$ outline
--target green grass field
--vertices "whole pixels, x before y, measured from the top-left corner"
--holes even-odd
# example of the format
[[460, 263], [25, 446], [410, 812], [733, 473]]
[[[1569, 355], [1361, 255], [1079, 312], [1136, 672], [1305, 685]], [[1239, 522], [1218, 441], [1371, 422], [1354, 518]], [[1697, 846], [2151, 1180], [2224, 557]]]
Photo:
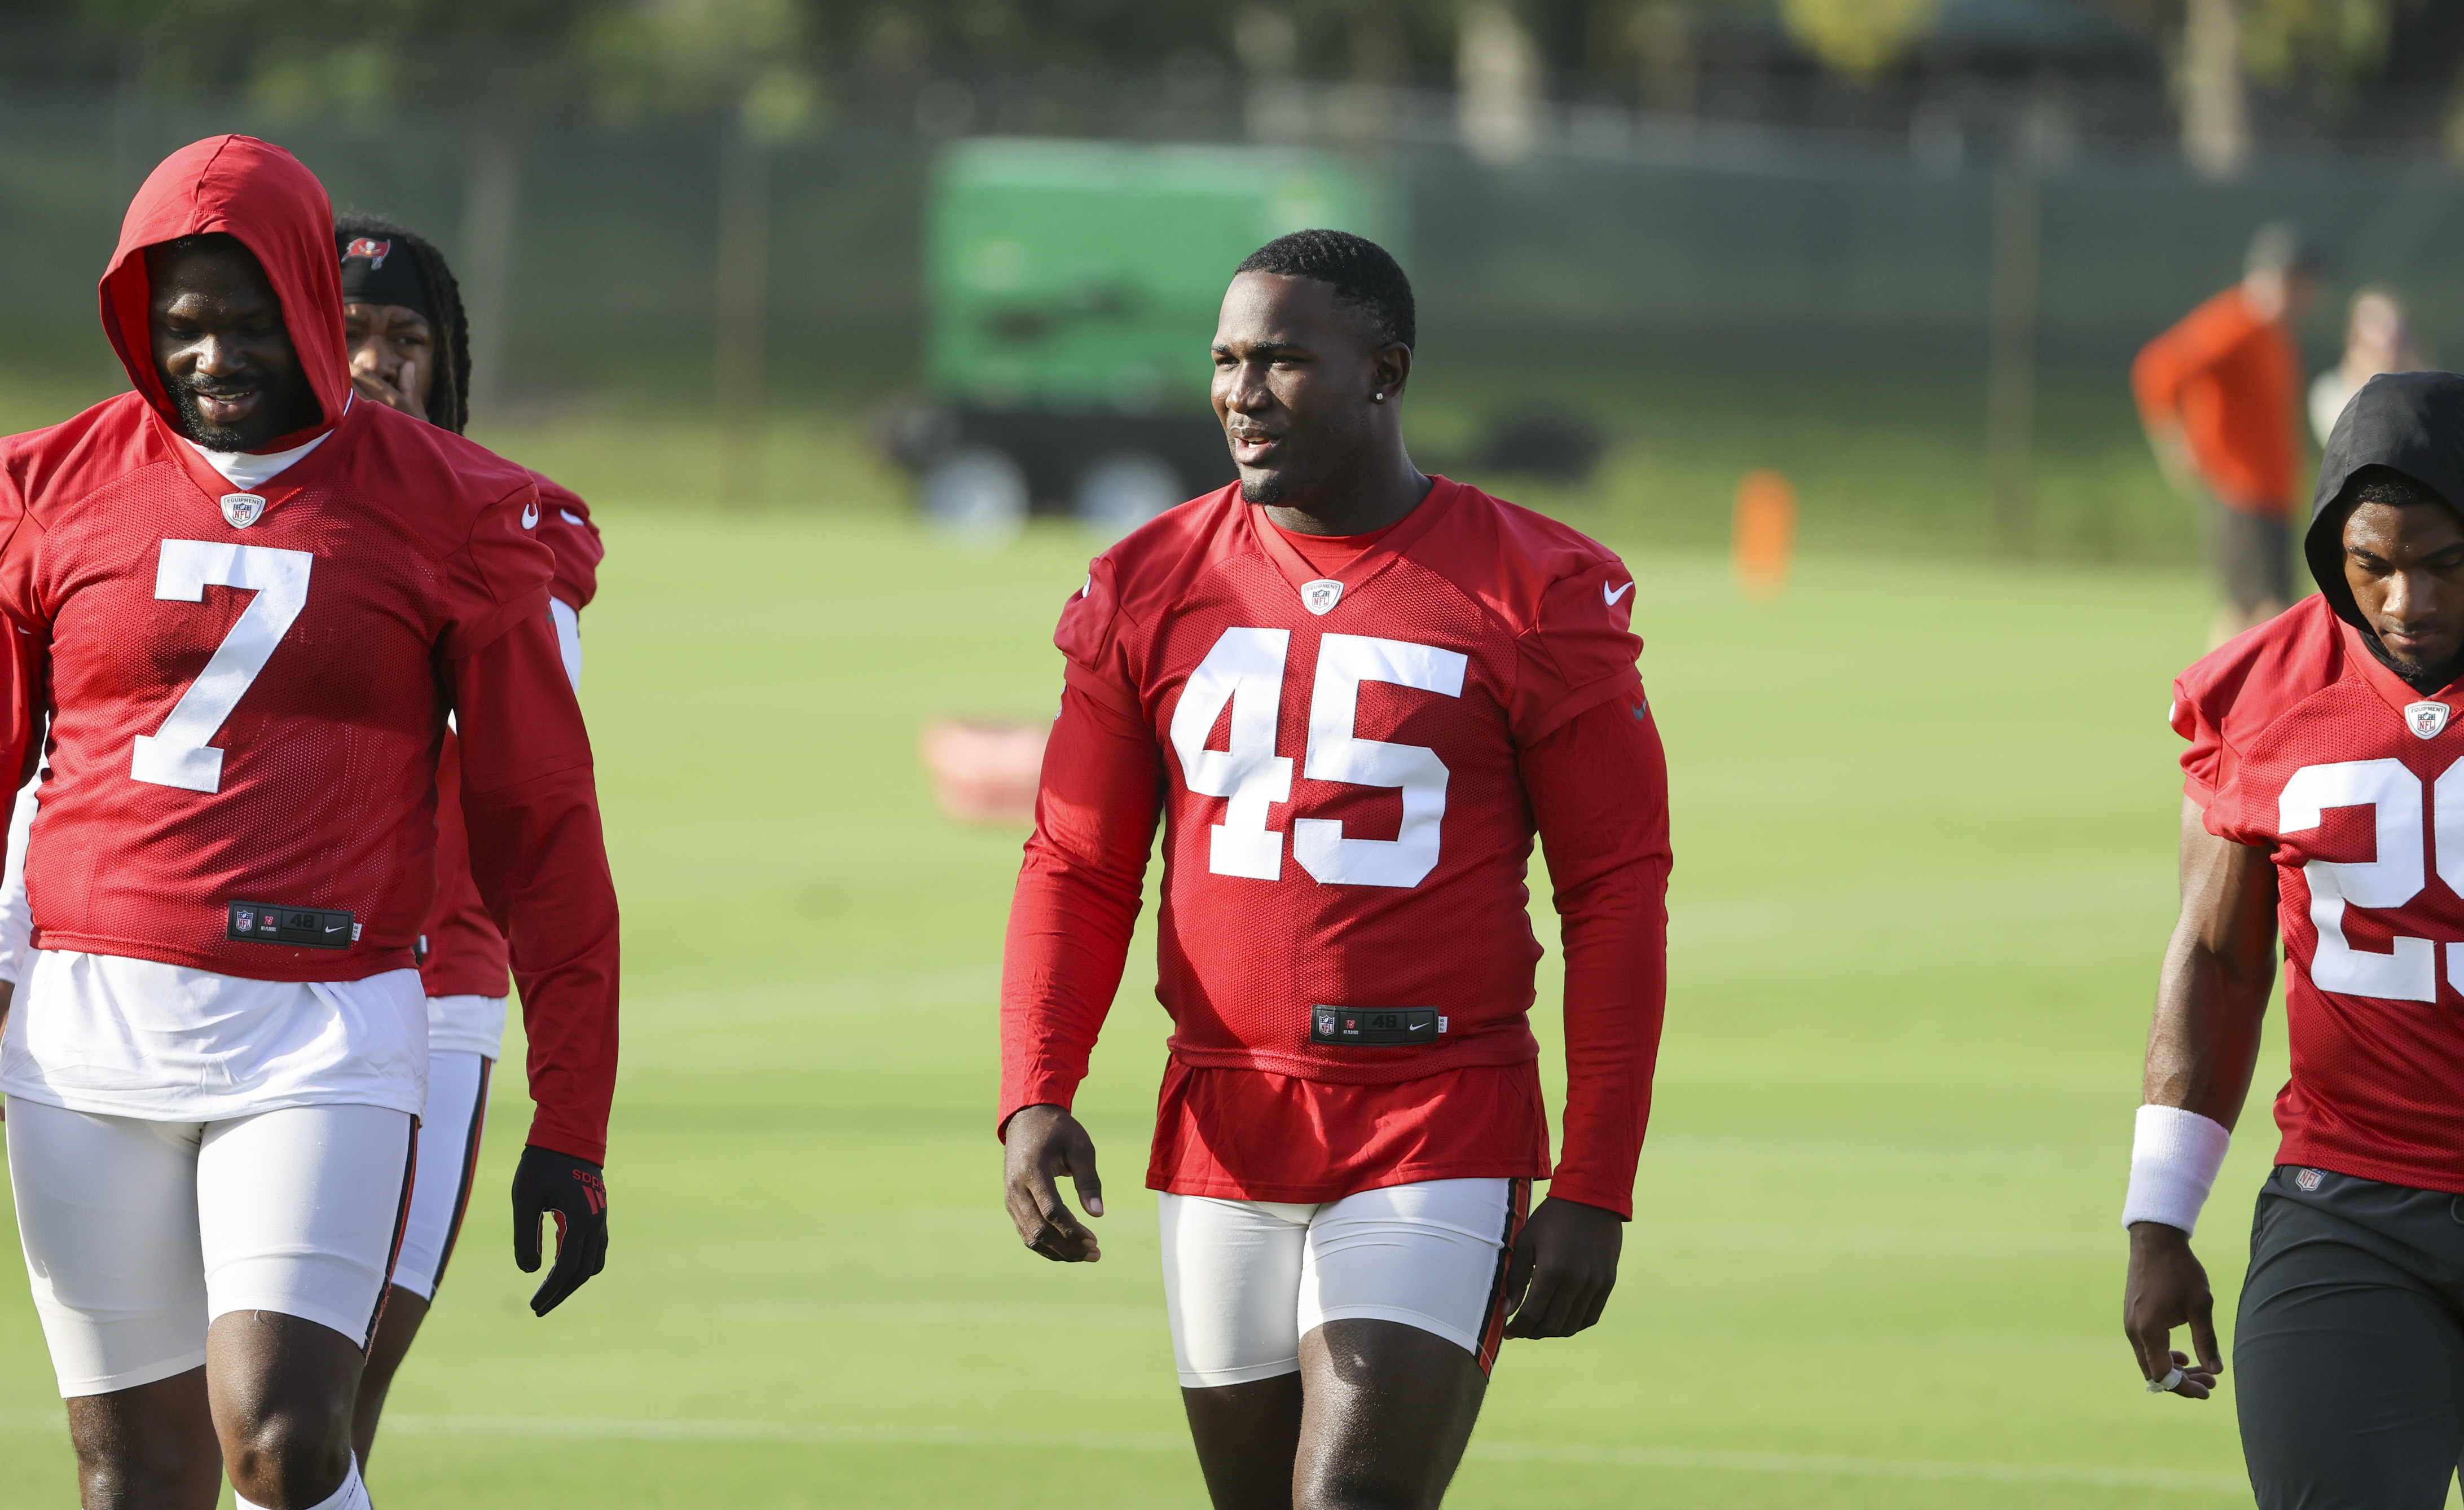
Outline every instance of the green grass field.
[[[1573, 1342], [1509, 1344], [1452, 1502], [1461, 1506], [2022, 1507], [2231, 1504], [2241, 1489], [2231, 1405], [2145, 1397], [2118, 1333], [2121, 1193], [2147, 1001], [2170, 910], [2175, 741], [2159, 719], [2170, 675], [2196, 651], [2209, 602], [2188, 575], [1844, 557], [1811, 559], [1778, 604], [1749, 605], [1715, 558], [1646, 547], [1605, 514], [1597, 525], [1631, 553], [1647, 676], [1671, 753], [1677, 809], [1670, 1022], [1622, 1282], [1603, 1326]], [[955, 828], [933, 811], [913, 745], [928, 716], [1048, 712], [1059, 679], [1049, 623], [1090, 550], [1074, 533], [1039, 530], [999, 556], [957, 554], [876, 507], [744, 516], [626, 502], [604, 510], [612, 554], [588, 626], [585, 689], [628, 937], [627, 1055], [608, 1172], [615, 1204], [610, 1269], [551, 1319], [534, 1321], [507, 1252], [504, 1186], [527, 1111], [518, 1075], [502, 1076], [480, 1199], [372, 1469], [385, 1506], [1198, 1506], [1203, 1501], [1178, 1416], [1148, 1197], [1135, 1189], [1165, 1029], [1143, 943], [1082, 1101], [1113, 1181], [1104, 1264], [1065, 1270], [1022, 1253], [999, 1206], [994, 1004], [1001, 921], [1021, 834]], [[69, 1504], [72, 1470], [38, 1332], [14, 1265], [0, 1266], [0, 1475], [10, 1503]], [[2203, 1248], [2229, 1290], [2248, 1202], [2273, 1148], [2262, 1110], [2229, 1165]]]

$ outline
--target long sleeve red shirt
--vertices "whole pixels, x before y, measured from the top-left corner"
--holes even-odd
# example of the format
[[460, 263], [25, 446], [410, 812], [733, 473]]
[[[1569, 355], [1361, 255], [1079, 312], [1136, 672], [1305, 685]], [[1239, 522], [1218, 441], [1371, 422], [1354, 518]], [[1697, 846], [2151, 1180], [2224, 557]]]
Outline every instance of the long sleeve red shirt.
[[[1565, 1036], [1569, 1076], [1562, 1157], [1551, 1170], [1536, 1065], [1528, 1054], [1365, 1083], [1248, 1065], [1191, 1062], [1177, 1053], [1166, 1073], [1148, 1182], [1158, 1189], [1262, 1200], [1322, 1201], [1380, 1185], [1459, 1176], [1554, 1176], [1553, 1193], [1629, 1215], [1665, 999], [1665, 887], [1670, 865], [1664, 757], [1629, 660], [1621, 686], [1602, 682], [1588, 706], [1513, 753], [1514, 802], [1525, 804], [1551, 868], [1566, 959]], [[1070, 1104], [1123, 974], [1146, 868], [1178, 762], [1133, 688], [1072, 656], [1059, 717], [1046, 751], [1037, 813], [1010, 917], [1004, 979], [1002, 1123], [1022, 1105]], [[1597, 605], [1608, 595], [1585, 580], [1586, 600]], [[1602, 580], [1622, 598], [1613, 571]]]

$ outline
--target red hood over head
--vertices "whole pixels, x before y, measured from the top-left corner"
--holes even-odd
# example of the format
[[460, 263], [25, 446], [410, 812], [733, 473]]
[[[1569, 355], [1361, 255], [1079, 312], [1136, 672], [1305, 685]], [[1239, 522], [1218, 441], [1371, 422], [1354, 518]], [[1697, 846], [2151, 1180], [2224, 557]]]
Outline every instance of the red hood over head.
[[179, 418], [157, 374], [151, 352], [145, 248], [189, 235], [221, 232], [234, 236], [258, 258], [279, 300], [289, 335], [324, 418], [319, 425], [267, 444], [267, 451], [297, 446], [327, 428], [343, 413], [349, 385], [339, 264], [334, 252], [330, 200], [316, 176], [286, 150], [247, 136], [226, 135], [202, 140], [171, 154], [149, 175], [130, 205], [112, 262], [99, 287], [101, 322], [136, 387], [176, 431]]

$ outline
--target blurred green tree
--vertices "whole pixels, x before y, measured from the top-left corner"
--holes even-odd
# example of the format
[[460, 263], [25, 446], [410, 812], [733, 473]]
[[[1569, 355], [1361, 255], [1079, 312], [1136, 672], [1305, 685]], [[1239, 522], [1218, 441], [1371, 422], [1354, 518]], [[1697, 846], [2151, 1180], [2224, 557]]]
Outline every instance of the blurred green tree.
[[1782, 0], [1781, 14], [1792, 38], [1835, 71], [1859, 78], [1872, 78], [1933, 26], [1940, 0]]

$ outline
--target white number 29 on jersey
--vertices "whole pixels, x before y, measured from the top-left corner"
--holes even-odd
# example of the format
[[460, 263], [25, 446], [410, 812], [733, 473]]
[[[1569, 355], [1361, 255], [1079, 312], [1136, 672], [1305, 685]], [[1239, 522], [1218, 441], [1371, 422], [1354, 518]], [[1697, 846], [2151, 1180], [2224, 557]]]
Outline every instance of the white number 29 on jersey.
[[[2342, 923], [2347, 905], [2373, 909], [2400, 908], [2425, 889], [2424, 804], [2421, 779], [2397, 759], [2385, 758], [2306, 766], [2295, 772], [2279, 794], [2278, 833], [2291, 834], [2318, 828], [2326, 810], [2348, 807], [2373, 808], [2377, 853], [2371, 862], [2311, 861], [2303, 867], [2311, 896], [2309, 914], [2320, 938], [2311, 969], [2312, 981], [2324, 991], [2399, 1000], [2435, 1001], [2437, 994], [2435, 945], [2430, 939], [2395, 936], [2387, 954], [2356, 951], [2346, 940]], [[2464, 896], [2464, 759], [2438, 776], [2431, 788], [2438, 876], [2451, 889]], [[2448, 980], [2464, 988], [2464, 942], [2447, 944]]]
[[263, 668], [305, 604], [314, 557], [307, 551], [169, 538], [163, 541], [154, 598], [201, 603], [208, 584], [255, 592], [194, 683], [190, 684], [155, 733], [135, 737], [130, 776], [138, 781], [210, 794], [218, 791], [224, 751], [209, 744]]
[[[1460, 698], [1468, 660], [1458, 652], [1401, 641], [1331, 633], [1320, 639], [1303, 774], [1311, 779], [1400, 789], [1403, 818], [1395, 841], [1346, 839], [1339, 821], [1296, 818], [1291, 826], [1293, 857], [1320, 883], [1410, 887], [1420, 883], [1439, 864], [1448, 769], [1432, 749], [1354, 737], [1359, 686], [1374, 681]], [[1289, 629], [1228, 628], [1187, 680], [1169, 731], [1190, 791], [1227, 799], [1223, 821], [1210, 827], [1209, 868], [1213, 873], [1268, 881], [1281, 879], [1284, 834], [1266, 827], [1269, 804], [1290, 800], [1293, 760], [1275, 752], [1290, 634]], [[1211, 750], [1206, 742], [1230, 704], [1228, 749]]]

